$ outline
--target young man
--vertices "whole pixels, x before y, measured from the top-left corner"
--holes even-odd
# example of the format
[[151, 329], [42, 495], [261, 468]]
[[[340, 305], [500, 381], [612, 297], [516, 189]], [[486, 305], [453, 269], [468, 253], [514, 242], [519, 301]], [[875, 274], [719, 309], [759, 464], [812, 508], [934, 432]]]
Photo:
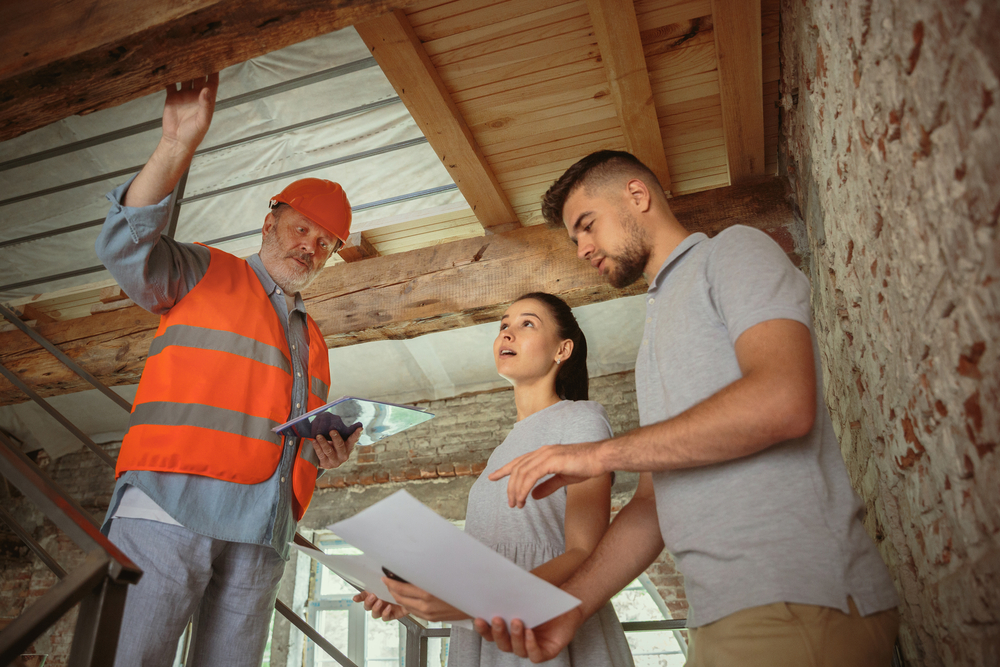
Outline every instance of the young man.
[[278, 585], [298, 521], [310, 502], [319, 468], [335, 468], [347, 460], [360, 432], [343, 441], [335, 431], [314, 441], [279, 437], [269, 429], [326, 402], [330, 382], [327, 349], [317, 325], [306, 314], [299, 292], [316, 276], [349, 233], [351, 209], [340, 185], [318, 179], [297, 180], [275, 197], [264, 221], [261, 252], [245, 260], [205, 246], [181, 243], [160, 235], [168, 222], [168, 199], [210, 126], [219, 76], [167, 88], [162, 139], [137, 177], [109, 194], [112, 206], [96, 245], [98, 255], [124, 290], [138, 305], [163, 316], [142, 376], [117, 465], [117, 482], [103, 530], [144, 571], [140, 582], [128, 593], [116, 658], [119, 667], [172, 665], [179, 637], [192, 614], [198, 619], [189, 664], [259, 667]]
[[753, 228], [734, 226], [713, 237], [689, 233], [674, 217], [656, 176], [627, 152], [600, 151], [573, 165], [545, 194], [542, 211], [548, 221], [563, 223], [583, 258], [618, 288], [645, 276], [649, 282], [645, 326], [635, 371], [641, 427], [617, 438], [595, 443], [546, 447], [517, 459], [490, 476], [498, 481], [507, 475], [510, 506], [523, 507], [530, 492], [537, 499], [564, 485], [617, 469], [642, 473], [634, 499], [622, 510], [593, 554], [563, 588], [583, 601], [582, 606], [531, 631], [514, 619], [508, 632], [503, 619], [477, 620], [477, 630], [503, 648], [539, 663], [563, 648], [584, 619], [649, 566], [666, 545], [685, 577], [691, 643], [688, 661], [690, 666], [889, 665], [898, 624], [897, 597], [891, 578], [861, 523], [863, 507], [852, 490], [824, 402], [818, 352], [812, 332], [808, 281], [769, 237]]

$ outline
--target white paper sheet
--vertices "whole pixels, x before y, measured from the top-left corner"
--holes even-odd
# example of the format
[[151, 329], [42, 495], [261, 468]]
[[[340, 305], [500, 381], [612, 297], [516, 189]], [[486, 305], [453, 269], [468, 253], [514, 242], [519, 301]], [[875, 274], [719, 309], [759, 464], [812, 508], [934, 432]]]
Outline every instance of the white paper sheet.
[[534, 627], [579, 605], [578, 599], [524, 570], [448, 522], [407, 493], [401, 490], [352, 517], [329, 526], [329, 530], [399, 576], [472, 616], [491, 619], [497, 615], [509, 621], [518, 617], [529, 627]]
[[[375, 594], [379, 599], [392, 602], [396, 601], [381, 579], [384, 575], [379, 564], [364, 554], [328, 554], [293, 543], [288, 543], [294, 548], [313, 558], [353, 585]], [[449, 623], [455, 626], [473, 630], [474, 626], [471, 620], [460, 620]]]
[[316, 560], [352, 584], [374, 594], [381, 599], [391, 602], [395, 600], [381, 579], [384, 575], [378, 562], [372, 559], [365, 554], [327, 554], [308, 547], [304, 547], [290, 542], [291, 546]]

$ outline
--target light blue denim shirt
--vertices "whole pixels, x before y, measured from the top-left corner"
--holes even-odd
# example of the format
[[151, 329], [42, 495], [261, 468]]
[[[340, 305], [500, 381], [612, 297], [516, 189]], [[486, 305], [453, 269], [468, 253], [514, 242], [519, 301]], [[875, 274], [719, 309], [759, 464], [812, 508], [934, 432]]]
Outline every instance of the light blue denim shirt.
[[[280, 464], [268, 480], [251, 486], [195, 475], [130, 470], [118, 478], [102, 530], [106, 534], [126, 487], [130, 485], [139, 488], [180, 524], [197, 533], [222, 540], [273, 546], [286, 561], [296, 525], [292, 510], [292, 471], [300, 439], [287, 437]], [[211, 252], [204, 246], [178, 242], [161, 235], [169, 220], [169, 197], [154, 206], [135, 208], [123, 206], [121, 202], [132, 179], [107, 194], [112, 206], [96, 243], [97, 254], [125, 292], [136, 304], [156, 314], [163, 314], [192, 289], [207, 272]], [[247, 258], [266, 292], [283, 327], [291, 350], [294, 375], [290, 419], [306, 411], [307, 401], [308, 338], [305, 319], [305, 307], [300, 295], [295, 294], [295, 308], [289, 313], [284, 294], [265, 269], [258, 254]]]

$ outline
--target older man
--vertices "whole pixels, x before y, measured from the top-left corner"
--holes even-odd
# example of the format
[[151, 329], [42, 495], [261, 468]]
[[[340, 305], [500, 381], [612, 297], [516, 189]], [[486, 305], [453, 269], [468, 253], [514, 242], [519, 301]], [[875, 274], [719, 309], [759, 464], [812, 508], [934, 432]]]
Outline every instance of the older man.
[[207, 246], [179, 243], [161, 235], [167, 223], [169, 197], [208, 130], [214, 109], [218, 75], [167, 88], [161, 141], [139, 175], [109, 194], [112, 206], [97, 243], [98, 255], [128, 295], [139, 305], [162, 316], [137, 392], [129, 427], [118, 458], [116, 487], [104, 524], [105, 533], [145, 571], [139, 584], [128, 593], [115, 665], [172, 665], [178, 639], [192, 614], [198, 620], [188, 665], [260, 665], [275, 597], [296, 525], [308, 506], [320, 468], [335, 468], [348, 459], [359, 433], [344, 442], [336, 432], [312, 441], [278, 437], [271, 428], [326, 402], [330, 382], [327, 349], [298, 292], [306, 287], [347, 237], [352, 211], [340, 185], [320, 179], [296, 180], [274, 198], [264, 223], [260, 253], [244, 260]]
[[563, 588], [583, 600], [583, 606], [532, 631], [513, 621], [509, 635], [502, 619], [476, 623], [481, 635], [537, 663], [556, 654], [591, 613], [648, 567], [666, 545], [685, 577], [692, 642], [687, 664], [694, 666], [888, 665], [898, 624], [897, 597], [891, 578], [860, 521], [864, 509], [852, 490], [824, 402], [818, 353], [811, 327], [810, 285], [774, 241], [758, 230], [736, 225], [713, 237], [687, 231], [673, 215], [661, 186], [651, 171], [630, 154], [603, 150], [575, 163], [546, 193], [542, 209], [547, 221], [564, 224], [579, 254], [618, 288], [647, 276], [645, 328], [636, 363], [636, 383], [641, 427], [609, 441], [546, 447], [517, 459], [489, 476], [496, 481], [507, 475], [510, 505], [523, 507], [529, 493], [541, 498], [561, 486], [617, 469], [642, 473], [634, 499], [619, 513], [594, 553]]

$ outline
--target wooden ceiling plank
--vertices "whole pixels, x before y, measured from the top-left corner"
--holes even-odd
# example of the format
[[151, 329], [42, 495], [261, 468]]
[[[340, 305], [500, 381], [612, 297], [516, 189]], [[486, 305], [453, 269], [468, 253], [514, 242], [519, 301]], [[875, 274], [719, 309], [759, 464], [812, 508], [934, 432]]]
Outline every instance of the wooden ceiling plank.
[[469, 125], [475, 125], [488, 122], [498, 117], [514, 116], [555, 109], [558, 116], [560, 108], [579, 102], [603, 104], [608, 102], [602, 100], [608, 93], [608, 85], [603, 70], [597, 69], [569, 77], [559, 87], [542, 84], [464, 103], [456, 103]]
[[487, 57], [494, 53], [502, 52], [516, 47], [542, 44], [550, 52], [561, 48], [564, 41], [579, 35], [581, 31], [589, 27], [589, 20], [585, 13], [580, 16], [573, 16], [556, 21], [539, 21], [539, 25], [531, 26], [518, 26], [526, 29], [519, 30], [515, 29], [489, 39], [438, 52], [431, 43], [432, 48], [429, 54], [436, 66], [441, 67], [479, 57]]
[[440, 39], [454, 34], [466, 32], [505, 21], [530, 11], [539, 11], [566, 4], [566, 0], [530, 0], [530, 4], [524, 0], [511, 0], [485, 3], [481, 0], [464, 0], [426, 11], [416, 11], [417, 7], [411, 7], [407, 12], [408, 17], [415, 30], [424, 42]]
[[635, 3], [635, 10], [639, 26], [641, 31], [654, 30], [664, 26], [705, 16], [711, 13], [711, 0], [687, 0], [683, 2], [664, 2], [660, 0], [654, 0], [650, 2], [640, 0]]
[[713, 38], [712, 42], [674, 50], [649, 57], [647, 61], [651, 83], [685, 79], [690, 76], [717, 70], [716, 49]]
[[498, 176], [518, 170], [554, 162], [559, 160], [575, 158], [579, 159], [590, 153], [603, 149], [616, 150], [624, 150], [624, 138], [619, 128], [605, 132], [588, 134], [578, 138], [578, 140], [563, 146], [539, 146], [537, 154], [514, 160], [508, 160], [501, 162], [493, 162], [495, 170]]
[[670, 155], [678, 155], [687, 152], [695, 152], [710, 149], [717, 149], [721, 148], [724, 152], [724, 138], [721, 132], [703, 133], [701, 136], [706, 137], [699, 140], [691, 140], [686, 143], [679, 143], [668, 148], [668, 159]]
[[677, 182], [677, 192], [681, 194], [690, 194], [720, 189], [727, 186], [728, 182], [728, 170], [724, 169], [716, 173], [709, 173], [705, 175], [699, 175], [688, 177]]
[[[478, 221], [473, 217], [450, 220], [442, 220], [418, 226], [414, 224], [405, 224], [379, 230], [378, 234], [373, 233], [369, 237], [373, 243], [378, 243], [408, 238], [422, 234], [433, 233], [451, 229], [477, 225]], [[480, 225], [478, 230], [483, 231]]]
[[510, 155], [521, 157], [533, 154], [537, 147], [557, 142], [567, 141], [585, 134], [615, 129], [620, 135], [621, 131], [616, 115], [611, 116], [590, 122], [562, 126], [546, 132], [525, 136], [514, 137], [507, 141], [483, 145], [483, 151], [492, 161], [500, 156], [506, 156]]
[[709, 118], [718, 116], [721, 123], [722, 117], [721, 99], [719, 93], [701, 98], [675, 103], [669, 103], [659, 109], [661, 119], [670, 119], [667, 123], [693, 119]]
[[420, 34], [428, 54], [433, 58], [447, 53], [460, 52], [469, 49], [487, 48], [495, 51], [499, 42], [514, 39], [523, 41], [527, 33], [556, 34], [572, 29], [587, 12], [577, 3], [537, 7], [534, 2], [526, 1], [517, 4], [518, 10], [505, 19], [460, 32], [453, 33], [437, 39], [430, 39]]
[[711, 72], [706, 75], [711, 80], [700, 82], [693, 81], [687, 86], [665, 88], [657, 87], [653, 88], [654, 99], [660, 108], [678, 104], [686, 101], [702, 99], [711, 96], [720, 94], [717, 72]]
[[626, 149], [646, 165], [656, 175], [665, 191], [671, 192], [670, 173], [667, 163], [644, 55], [633, 0], [587, 0], [587, 5], [594, 27], [606, 72], [612, 99], [623, 130]]
[[701, 46], [707, 43], [714, 45], [714, 35], [712, 30], [711, 15], [679, 23], [673, 24], [656, 30], [640, 32], [643, 44], [643, 49], [647, 59], [647, 67], [651, 70], [655, 68], [651, 61], [665, 54]]
[[561, 128], [571, 127], [610, 118], [618, 119], [613, 103], [597, 103], [591, 99], [572, 104], [566, 105], [563, 109], [551, 108], [530, 114], [519, 115], [512, 117], [499, 118], [472, 128], [479, 142], [484, 145], [537, 135], [544, 135], [549, 132]]
[[[565, 298], [573, 307], [644, 291], [641, 285], [629, 290], [612, 290], [586, 263], [578, 260], [564, 230], [538, 226], [495, 235], [451, 242], [407, 252], [326, 267], [302, 296], [331, 346], [341, 346], [370, 340], [401, 339], [479, 322], [495, 320], [509, 301], [528, 289], [545, 289]], [[108, 385], [137, 383], [160, 318], [134, 306], [68, 321], [38, 324], [38, 331]], [[775, 178], [761, 182], [673, 198], [671, 208], [688, 229], [713, 234], [739, 221], [768, 229], [791, 222], [795, 217], [785, 197], [785, 184]], [[0, 333], [0, 363], [14, 370], [26, 383], [45, 397], [91, 388], [21, 332]], [[25, 401], [25, 397], [5, 381], [0, 381], [0, 406]]]
[[761, 0], [712, 0], [724, 128], [729, 159], [730, 180], [734, 185], [764, 174], [765, 167], [763, 125], [761, 23]]
[[580, 57], [572, 62], [538, 70], [529, 73], [491, 82], [479, 81], [480, 85], [462, 90], [454, 90], [449, 86], [454, 100], [459, 105], [479, 100], [493, 99], [512, 94], [512, 91], [525, 91], [546, 86], [563, 86], [569, 83], [566, 79], [593, 71], [603, 71], [595, 50], [581, 49], [577, 51]]
[[576, 60], [579, 49], [585, 49], [593, 53], [593, 58], [598, 55], [596, 41], [588, 24], [587, 28], [546, 40], [544, 43], [535, 42], [516, 46], [459, 61], [435, 64], [450, 90], [462, 90], [486, 83], [501, 81], [519, 74], [529, 73]]
[[402, 11], [397, 11], [357, 25], [356, 29], [406, 106], [414, 120], [485, 228], [518, 223], [516, 215], [493, 174], [468, 125], [452, 99]]
[[86, 2], [42, 0], [35, 2], [0, 2], [0, 23], [6, 27], [0, 54], [0, 142], [72, 115], [108, 108], [162, 89], [167, 85], [205, 75], [304, 40], [336, 30], [405, 5], [408, 0], [335, 0], [323, 3], [307, 0], [179, 0], [169, 3], [156, 2], [128, 3], [128, 11], [122, 11], [120, 0], [93, 0]]

